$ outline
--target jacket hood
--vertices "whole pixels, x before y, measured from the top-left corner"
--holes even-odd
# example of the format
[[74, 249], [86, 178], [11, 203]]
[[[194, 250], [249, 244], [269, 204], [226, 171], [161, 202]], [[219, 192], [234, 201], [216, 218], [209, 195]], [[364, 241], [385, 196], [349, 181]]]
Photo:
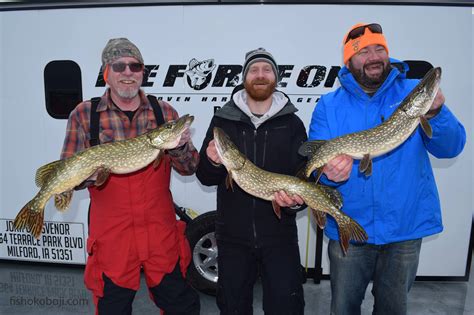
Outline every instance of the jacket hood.
[[246, 102], [247, 94], [242, 84], [236, 87], [235, 87], [231, 95], [231, 100], [225, 104], [222, 108], [218, 110], [215, 114], [218, 117], [235, 121], [241, 121], [253, 124], [257, 129], [264, 121], [280, 116], [297, 112], [298, 110], [291, 102], [286, 94], [277, 90], [273, 94], [273, 101], [271, 107], [268, 112], [261, 117], [257, 117], [252, 114]]

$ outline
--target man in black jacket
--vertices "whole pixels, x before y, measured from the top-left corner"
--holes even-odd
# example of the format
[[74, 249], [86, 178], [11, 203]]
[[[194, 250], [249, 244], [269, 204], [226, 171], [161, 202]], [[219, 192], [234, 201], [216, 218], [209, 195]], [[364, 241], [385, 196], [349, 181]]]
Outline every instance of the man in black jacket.
[[251, 196], [235, 185], [233, 190], [226, 189], [225, 180], [227, 173], [217, 154], [213, 138], [213, 130], [215, 126], [222, 128], [243, 154], [257, 166], [268, 171], [283, 174], [294, 175], [303, 162], [297, 151], [299, 147], [307, 138], [305, 128], [301, 120], [294, 114], [297, 110], [284, 93], [275, 90], [278, 79], [278, 68], [273, 56], [262, 47], [247, 53], [243, 69], [243, 86], [236, 87], [232, 94], [231, 100], [215, 113], [200, 151], [201, 160], [196, 174], [201, 183], [208, 186], [217, 185], [217, 207], [216, 236], [219, 253], [218, 258], [219, 271], [217, 301], [221, 314], [252, 314], [253, 287], [258, 275], [261, 274], [263, 289], [263, 308], [266, 314], [304, 314], [304, 300], [296, 221], [296, 208], [304, 203], [299, 196], [289, 197], [283, 190], [275, 194], [275, 201], [283, 208], [281, 220], [274, 214], [271, 202]]

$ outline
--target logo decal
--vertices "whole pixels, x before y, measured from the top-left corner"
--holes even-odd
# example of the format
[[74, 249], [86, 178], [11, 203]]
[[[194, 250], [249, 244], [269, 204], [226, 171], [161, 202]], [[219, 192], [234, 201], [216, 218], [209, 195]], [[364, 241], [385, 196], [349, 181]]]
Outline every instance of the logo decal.
[[212, 72], [216, 66], [214, 59], [210, 59], [199, 61], [194, 58], [189, 61], [189, 69], [185, 73], [187, 76], [187, 81], [190, 86], [191, 87], [196, 90], [200, 90], [204, 89], [208, 85], [211, 80], [212, 76]]

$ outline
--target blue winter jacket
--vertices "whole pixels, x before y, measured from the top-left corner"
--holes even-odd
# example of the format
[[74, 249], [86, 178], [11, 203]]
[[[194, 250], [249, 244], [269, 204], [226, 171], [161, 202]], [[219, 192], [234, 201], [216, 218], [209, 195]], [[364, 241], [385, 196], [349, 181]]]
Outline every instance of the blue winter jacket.
[[[438, 193], [428, 153], [438, 158], [451, 158], [457, 156], [463, 149], [466, 137], [464, 127], [444, 104], [439, 114], [429, 120], [433, 130], [433, 136], [429, 140], [420, 127], [401, 145], [393, 151], [373, 159], [373, 172], [369, 178], [358, 171], [360, 160], [355, 160], [349, 179], [341, 183], [330, 182], [323, 174], [321, 179], [322, 183], [337, 187], [343, 198], [343, 211], [363, 226], [369, 237], [368, 243], [383, 244], [419, 238], [441, 232], [443, 228]], [[407, 65], [391, 58], [392, 64], [398, 63], [399, 68], [394, 67], [383, 84], [371, 98], [363, 91], [347, 68], [343, 67], [338, 74], [341, 85], [337, 90], [321, 97], [313, 113], [309, 133], [309, 140], [320, 139], [324, 140], [374, 127], [386, 120], [396, 109], [404, 98], [420, 81], [406, 78]], [[336, 222], [329, 215], [325, 233], [330, 239], [339, 240]]]

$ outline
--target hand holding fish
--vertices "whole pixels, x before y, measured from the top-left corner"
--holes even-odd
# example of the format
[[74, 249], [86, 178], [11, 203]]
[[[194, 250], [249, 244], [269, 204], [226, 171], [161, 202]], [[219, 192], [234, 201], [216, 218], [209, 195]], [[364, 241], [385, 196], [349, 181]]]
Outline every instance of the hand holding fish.
[[208, 153], [216, 149], [221, 161], [228, 173], [225, 181], [227, 188], [232, 189], [234, 182], [244, 191], [254, 196], [271, 202], [276, 216], [281, 219], [281, 205], [290, 206], [304, 202], [311, 210], [318, 225], [323, 229], [326, 223], [326, 214], [331, 215], [335, 220], [339, 228], [339, 237], [343, 251], [346, 254], [350, 239], [359, 243], [367, 241], [368, 237], [363, 228], [356, 222], [341, 211], [343, 202], [340, 193], [333, 188], [304, 181], [296, 177], [266, 171], [256, 166], [242, 154], [222, 129], [215, 127], [213, 131], [214, 139], [208, 147]]
[[179, 142], [176, 147], [177, 148], [179, 148], [183, 146], [188, 142], [189, 142], [191, 138], [191, 134], [189, 130], [189, 128], [186, 128], [181, 135], [180, 141]]
[[427, 120], [428, 119], [432, 118], [438, 114], [440, 110], [442, 105], [445, 103], [445, 99], [444, 95], [441, 90], [442, 89], [439, 89], [437, 94], [436, 95], [432, 105], [426, 115]]
[[376, 127], [339, 136], [329, 140], [315, 140], [306, 142], [300, 147], [299, 152], [302, 156], [307, 156], [309, 160], [304, 171], [307, 178], [316, 170], [316, 183], [322, 173], [326, 172], [329, 178], [334, 175], [333, 180], [343, 180], [344, 177], [336, 178], [337, 173], [332, 174], [332, 168], [324, 168], [329, 162], [341, 154], [345, 154], [359, 160], [359, 171], [370, 177], [373, 169], [372, 160], [393, 150], [405, 142], [420, 125], [426, 137], [431, 138], [433, 132], [430, 124], [427, 119], [436, 115], [444, 102], [444, 97], [442, 93], [438, 93], [441, 77], [441, 67], [431, 69], [412, 91], [408, 94], [389, 118]]
[[206, 153], [210, 162], [214, 164], [216, 166], [222, 164], [222, 161], [218, 154], [215, 143], [215, 141], [214, 139], [210, 141], [207, 148], [206, 149]]
[[353, 158], [345, 154], [341, 154], [330, 160], [328, 162], [323, 169], [323, 173], [326, 174], [327, 178], [332, 181], [337, 182], [341, 182], [346, 180], [349, 178], [353, 163]]
[[34, 237], [39, 238], [42, 230], [44, 218], [44, 209], [49, 199], [54, 196], [55, 205], [58, 210], [66, 210], [70, 204], [74, 190], [78, 187], [84, 188], [93, 182], [95, 186], [99, 187], [105, 184], [110, 174], [128, 174], [141, 169], [152, 163], [155, 168], [159, 166], [165, 150], [170, 150], [177, 147], [181, 141], [189, 141], [189, 135], [183, 139], [182, 134], [187, 131], [194, 118], [193, 116], [185, 115], [174, 121], [170, 121], [148, 132], [134, 138], [102, 144], [88, 148], [66, 159], [54, 161], [39, 168], [36, 173], [35, 181], [40, 190], [20, 211], [14, 221], [14, 225], [17, 230], [27, 228]]
[[281, 190], [274, 193], [274, 199], [280, 207], [293, 207], [297, 205], [301, 205], [305, 203], [304, 202], [302, 198], [298, 195], [293, 195], [291, 198], [285, 191]]
[[432, 105], [430, 108], [430, 110], [437, 109], [443, 105], [445, 101], [445, 98], [443, 93], [442, 92], [441, 88], [440, 87], [436, 95]]

